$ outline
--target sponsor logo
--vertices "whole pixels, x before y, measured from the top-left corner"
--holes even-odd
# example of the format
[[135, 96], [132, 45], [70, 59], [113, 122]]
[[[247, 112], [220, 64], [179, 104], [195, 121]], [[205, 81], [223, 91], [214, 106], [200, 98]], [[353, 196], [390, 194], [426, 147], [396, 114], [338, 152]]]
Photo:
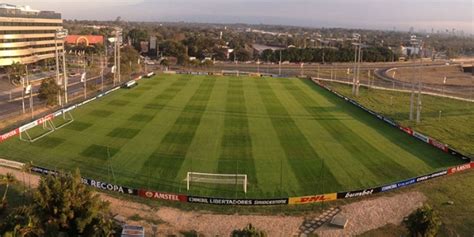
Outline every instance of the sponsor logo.
[[311, 196], [295, 197], [289, 198], [289, 204], [301, 204], [314, 203], [328, 201], [335, 200], [337, 199], [337, 195], [336, 193], [332, 193], [330, 194], [317, 195]]
[[383, 192], [395, 189], [397, 188], [397, 184], [390, 184], [392, 185], [385, 186], [381, 188], [381, 192]]
[[446, 175], [449, 172], [446, 170], [438, 172], [437, 172], [427, 175], [419, 177], [416, 180], [416, 182], [421, 182], [425, 181], [442, 176]]
[[178, 201], [185, 202], [187, 201], [187, 197], [182, 195], [172, 194], [159, 192], [143, 190], [139, 190], [138, 195], [139, 193], [139, 196], [151, 199], [163, 200], [174, 201]]
[[56, 112], [52, 115], [55, 117], [56, 117], [60, 116], [63, 112], [63, 110], [61, 110]]
[[342, 193], [345, 194], [343, 198], [348, 198], [359, 197], [366, 196], [374, 194], [374, 189], [368, 189], [366, 190], [351, 192]]
[[383, 120], [391, 125], [396, 127], [397, 126], [398, 126], [395, 122], [389, 119], [384, 117], [384, 119]]
[[40, 167], [36, 167], [34, 165], [31, 169], [32, 172], [41, 173], [39, 174], [54, 175], [58, 175], [59, 173], [55, 171]]
[[19, 130], [21, 132], [23, 132], [32, 128], [38, 125], [38, 122], [37, 121], [33, 121], [33, 122], [27, 124], [20, 127]]
[[413, 136], [422, 141], [426, 143], [429, 143], [429, 138], [426, 136], [422, 134], [415, 131], [413, 132]]
[[411, 185], [417, 182], [417, 178], [413, 178], [415, 179], [411, 179], [400, 182], [393, 184], [388, 185], [381, 188], [381, 192], [385, 192], [391, 190], [403, 187]]
[[451, 168], [448, 170], [448, 174], [452, 174], [463, 171], [467, 170], [472, 168], [472, 163], [469, 163], [462, 165]]
[[413, 184], [416, 183], [416, 179], [412, 179], [408, 180], [397, 183], [397, 188], [408, 186]]
[[13, 130], [0, 136], [0, 142], [4, 141], [18, 134], [19, 133], [19, 129], [14, 129], [16, 130]]
[[413, 135], [413, 130], [412, 129], [407, 127], [399, 126], [400, 129], [406, 133], [410, 135]]
[[69, 107], [63, 110], [64, 113], [68, 112], [76, 108], [76, 105]]
[[288, 204], [288, 199], [229, 199], [217, 198], [199, 197], [195, 197], [192, 196], [188, 197], [188, 202], [193, 203], [209, 204], [218, 205], [271, 205], [281, 205]]
[[103, 182], [94, 180], [92, 179], [82, 178], [82, 180], [83, 184], [94, 187], [100, 189], [108, 191], [118, 192], [124, 194], [134, 194], [134, 190], [129, 188], [124, 187], [117, 185]]
[[51, 120], [55, 117], [53, 116], [55, 115], [52, 114], [48, 115], [44, 117], [37, 120], [37, 124], [39, 125]]
[[431, 138], [430, 137], [429, 142], [430, 144], [437, 148], [446, 152], [448, 151], [448, 150], [447, 146]]

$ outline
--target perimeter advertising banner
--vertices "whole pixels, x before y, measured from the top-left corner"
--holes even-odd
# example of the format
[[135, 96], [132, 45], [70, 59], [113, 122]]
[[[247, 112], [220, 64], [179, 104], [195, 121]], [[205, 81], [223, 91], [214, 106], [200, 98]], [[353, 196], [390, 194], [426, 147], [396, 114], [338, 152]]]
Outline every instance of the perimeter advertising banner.
[[367, 196], [381, 192], [382, 187], [376, 187], [378, 188], [374, 188], [361, 190], [347, 192], [343, 192], [337, 193], [337, 199], [343, 199], [350, 198]]
[[448, 169], [448, 173], [449, 175], [459, 172], [471, 169], [472, 168], [474, 168], [474, 163], [470, 162], [472, 163], [468, 163], [463, 165], [458, 166]]
[[215, 205], [230, 205], [251, 206], [255, 206], [276, 205], [284, 205], [288, 204], [288, 200], [287, 198], [277, 199], [236, 199], [216, 198], [206, 197], [188, 196], [187, 202], [192, 203], [210, 204]]
[[[81, 177], [81, 180], [83, 184], [102, 190], [115, 192], [123, 194], [136, 195], [138, 194], [138, 190], [118, 185], [108, 183], [99, 181], [92, 179]], [[33, 166], [31, 169], [32, 172], [34, 172], [45, 175], [59, 175], [59, 172], [45, 168], [36, 166]]]
[[136, 195], [134, 196], [138, 195], [138, 190], [118, 185], [108, 183], [99, 181], [92, 179], [86, 178], [82, 178], [82, 180], [83, 184], [99, 189], [107, 191], [117, 192], [123, 194]]
[[448, 148], [444, 143], [443, 145], [440, 141], [439, 143], [438, 141], [431, 138], [429, 138], [429, 143], [433, 146], [445, 152], [448, 152]]
[[19, 134], [20, 132], [19, 128], [18, 128], [16, 129], [15, 129], [2, 135], [0, 135], [0, 143], [10, 138]]
[[292, 205], [293, 204], [305, 204], [322, 202], [327, 201], [332, 201], [337, 199], [337, 193], [331, 193], [329, 194], [315, 195], [311, 196], [293, 197], [289, 198], [288, 203], [288, 204]]
[[141, 189], [139, 190], [138, 191], [138, 196], [150, 199], [161, 200], [174, 201], [183, 202], [187, 202], [187, 196], [183, 195], [166, 193], [161, 192], [151, 191]]

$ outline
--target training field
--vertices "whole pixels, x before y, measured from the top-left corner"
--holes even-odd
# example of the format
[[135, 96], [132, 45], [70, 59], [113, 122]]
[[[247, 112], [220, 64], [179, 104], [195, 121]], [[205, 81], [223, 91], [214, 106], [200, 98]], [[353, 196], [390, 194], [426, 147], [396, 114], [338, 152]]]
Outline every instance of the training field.
[[[177, 193], [224, 197], [242, 197], [265, 198], [295, 196], [362, 189], [405, 179], [428, 173], [461, 163], [457, 159], [407, 135], [315, 85], [311, 81], [299, 79], [288, 79], [175, 75], [162, 75], [149, 79], [142, 79], [137, 87], [130, 89], [122, 89], [73, 111], [75, 122], [31, 144], [14, 138], [0, 145], [0, 157], [21, 161], [32, 161], [36, 165], [59, 170], [72, 170], [79, 167], [83, 176], [125, 186]], [[234, 185], [192, 184], [190, 191], [186, 190], [185, 178], [188, 171], [211, 173], [248, 174], [248, 191], [245, 195], [242, 187]], [[32, 133], [41, 131], [36, 127]]]

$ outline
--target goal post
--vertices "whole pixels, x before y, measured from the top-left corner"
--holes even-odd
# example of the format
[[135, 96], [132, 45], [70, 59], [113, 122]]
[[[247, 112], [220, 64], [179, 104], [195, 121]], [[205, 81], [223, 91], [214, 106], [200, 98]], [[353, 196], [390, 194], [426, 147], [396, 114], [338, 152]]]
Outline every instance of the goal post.
[[207, 173], [191, 172], [187, 172], [186, 180], [187, 184], [187, 190], [189, 190], [191, 183], [203, 183], [212, 184], [235, 185], [242, 185], [244, 192], [247, 193], [247, 188], [248, 180], [246, 174], [225, 174]]
[[23, 141], [32, 143], [50, 134], [55, 131], [54, 125], [53, 124], [51, 120], [47, 120], [40, 124], [40, 125], [42, 128], [42, 132], [38, 135], [35, 136], [29, 133], [28, 131], [38, 125], [36, 122], [36, 125], [34, 127], [28, 128], [20, 129], [19, 138]]
[[241, 75], [239, 74], [241, 74], [239, 70], [221, 70], [222, 75], [227, 76], [237, 76], [237, 77]]
[[63, 120], [57, 125], [52, 121], [53, 126], [55, 130], [61, 129], [62, 128], [74, 122], [74, 119], [70, 111], [65, 111], [67, 112], [62, 112], [61, 116]]

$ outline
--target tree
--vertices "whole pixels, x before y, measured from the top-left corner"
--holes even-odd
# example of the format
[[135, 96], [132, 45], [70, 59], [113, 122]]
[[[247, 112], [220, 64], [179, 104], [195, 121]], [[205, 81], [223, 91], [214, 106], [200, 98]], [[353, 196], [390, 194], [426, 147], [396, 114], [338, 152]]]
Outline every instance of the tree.
[[57, 97], [61, 90], [59, 86], [53, 78], [48, 78], [43, 80], [38, 91], [38, 98], [41, 100], [46, 101], [47, 106], [52, 106], [57, 105], [58, 101]]
[[240, 230], [234, 230], [231, 235], [233, 237], [266, 237], [266, 236], [265, 232], [262, 231], [255, 228], [252, 224], [248, 224], [244, 229]]
[[432, 209], [432, 207], [428, 205], [424, 205], [423, 207], [419, 208], [414, 212], [408, 216], [408, 217], [404, 222], [410, 233], [414, 237], [432, 237], [436, 236], [442, 223], [439, 216], [438, 212]]
[[6, 186], [2, 199], [2, 208], [6, 208], [7, 204], [8, 204], [7, 199], [7, 195], [9, 188], [10, 185], [16, 181], [14, 176], [10, 173], [7, 173], [6, 176], [3, 177], [1, 181], [1, 183], [5, 184]]
[[29, 232], [31, 236], [112, 236], [116, 227], [114, 222], [109, 212], [109, 204], [100, 200], [98, 194], [94, 194], [91, 189], [83, 184], [78, 170], [74, 174], [68, 173], [56, 176], [47, 176], [42, 178], [36, 191], [33, 196], [33, 201], [30, 205], [23, 207], [19, 210], [15, 211], [8, 218], [9, 222], [0, 226], [0, 232], [11, 231], [15, 233]]
[[121, 49], [121, 62], [120, 66], [121, 70], [121, 74], [122, 78], [128, 78], [133, 73], [139, 72], [141, 70], [141, 66], [137, 63], [140, 57], [139, 53], [133, 47], [129, 46], [126, 46]]
[[6, 72], [10, 82], [15, 83], [19, 83], [21, 79], [21, 78], [26, 72], [26, 67], [19, 62], [15, 62], [9, 66], [6, 67]]

